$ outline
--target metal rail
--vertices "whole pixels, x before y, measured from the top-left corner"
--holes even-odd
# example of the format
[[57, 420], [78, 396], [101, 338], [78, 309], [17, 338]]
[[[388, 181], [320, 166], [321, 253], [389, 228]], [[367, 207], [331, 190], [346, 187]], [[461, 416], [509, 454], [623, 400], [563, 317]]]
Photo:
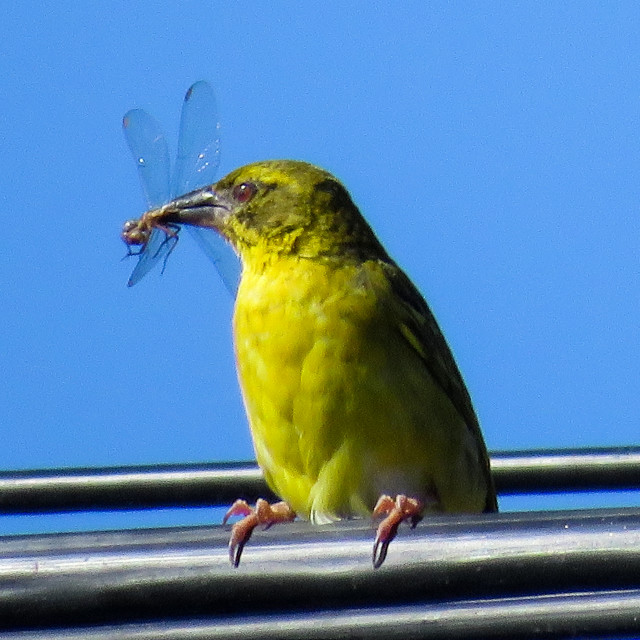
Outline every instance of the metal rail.
[[404, 527], [391, 547], [385, 566], [376, 571], [371, 566], [372, 528], [368, 521], [342, 522], [320, 528], [298, 522], [255, 533], [238, 570], [230, 567], [226, 547], [228, 530], [220, 526], [7, 537], [0, 539], [0, 630], [23, 630], [26, 635], [1, 637], [39, 637], [47, 627], [54, 638], [104, 637], [121, 638], [174, 638], [235, 637], [268, 638], [339, 638], [349, 631], [357, 637], [415, 638], [564, 637], [557, 634], [622, 633], [640, 635], [640, 508], [625, 509], [466, 516], [438, 516], [422, 522], [414, 531]]
[[[147, 508], [225, 505], [240, 497], [253, 501], [258, 497], [273, 498], [263, 479], [259, 469], [251, 462], [196, 464], [14, 471], [0, 473], [0, 513], [36, 513], [87, 510], [143, 509]], [[491, 456], [493, 473], [500, 494], [640, 489], [640, 447], [506, 452], [496, 452]]]
[[637, 618], [640, 607], [640, 589], [616, 592], [592, 592], [535, 596], [527, 598], [478, 599], [368, 609], [362, 608], [339, 611], [327, 611], [239, 617], [208, 617], [123, 624], [0, 633], [2, 640], [212, 640], [218, 639], [239, 640], [279, 639], [284, 640], [326, 640], [352, 638], [367, 640], [506, 640], [523, 640], [561, 638], [638, 638]]

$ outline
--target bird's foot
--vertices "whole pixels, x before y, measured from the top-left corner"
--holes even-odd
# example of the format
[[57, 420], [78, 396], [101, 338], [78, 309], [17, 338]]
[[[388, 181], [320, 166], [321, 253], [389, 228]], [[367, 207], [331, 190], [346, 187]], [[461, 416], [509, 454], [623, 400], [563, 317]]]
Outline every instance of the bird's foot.
[[383, 563], [386, 557], [389, 545], [396, 535], [400, 524], [404, 521], [409, 521], [413, 529], [422, 518], [423, 505], [419, 500], [402, 495], [396, 496], [395, 500], [384, 494], [378, 501], [373, 511], [373, 516], [385, 516], [378, 527], [373, 549], [373, 565], [375, 569], [379, 568]]
[[271, 505], [265, 499], [258, 499], [254, 508], [244, 500], [236, 500], [226, 513], [223, 519], [224, 525], [231, 516], [238, 515], [245, 517], [233, 525], [229, 545], [229, 557], [233, 566], [238, 567], [243, 549], [257, 526], [262, 526], [266, 529], [274, 524], [293, 521], [297, 515], [286, 502], [279, 502]]

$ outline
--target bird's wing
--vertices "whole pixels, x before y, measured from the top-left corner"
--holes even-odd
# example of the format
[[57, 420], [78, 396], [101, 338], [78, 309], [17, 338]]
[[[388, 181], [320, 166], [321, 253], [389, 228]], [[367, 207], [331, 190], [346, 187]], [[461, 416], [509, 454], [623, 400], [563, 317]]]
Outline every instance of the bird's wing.
[[403, 336], [420, 357], [434, 379], [447, 395], [456, 409], [462, 417], [478, 444], [478, 450], [482, 455], [487, 474], [488, 485], [491, 489], [488, 493], [486, 511], [496, 511], [497, 507], [493, 485], [489, 470], [489, 461], [478, 421], [468, 391], [446, 341], [427, 303], [411, 281], [398, 266], [391, 262], [383, 264], [395, 298], [401, 303], [402, 309], [399, 315], [399, 329]]

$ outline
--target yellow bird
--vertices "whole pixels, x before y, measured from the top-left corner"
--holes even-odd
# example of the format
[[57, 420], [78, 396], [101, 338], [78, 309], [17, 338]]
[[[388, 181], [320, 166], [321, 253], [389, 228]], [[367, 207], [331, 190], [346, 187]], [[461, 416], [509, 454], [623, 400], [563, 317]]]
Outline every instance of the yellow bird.
[[242, 272], [233, 319], [238, 374], [258, 462], [271, 489], [285, 501], [273, 506], [259, 500], [254, 510], [239, 500], [226, 515], [241, 514], [247, 517], [234, 526], [230, 547], [231, 561], [237, 566], [244, 545], [256, 525], [291, 520], [297, 515], [319, 524], [356, 516], [386, 515], [377, 532], [373, 555], [374, 566], [380, 566], [400, 523], [406, 519], [414, 526], [426, 512], [490, 512], [498, 510], [487, 452], [470, 397], [446, 342], [426, 302], [404, 272], [390, 258], [340, 182], [329, 173], [305, 162], [281, 160], [260, 162], [237, 169], [214, 185], [187, 194], [149, 214], [152, 224], [186, 224], [215, 229], [230, 242], [242, 260]]

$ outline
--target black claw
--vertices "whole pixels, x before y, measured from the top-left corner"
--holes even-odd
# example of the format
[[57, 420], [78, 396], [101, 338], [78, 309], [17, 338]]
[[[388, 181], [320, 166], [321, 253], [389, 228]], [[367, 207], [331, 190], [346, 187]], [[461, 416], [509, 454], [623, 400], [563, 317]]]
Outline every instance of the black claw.
[[241, 557], [244, 547], [246, 540], [239, 543], [235, 546], [230, 546], [229, 551], [229, 555], [232, 566], [235, 568], [239, 567]]
[[373, 550], [373, 568], [378, 569], [384, 562], [386, 558], [389, 545], [389, 541], [382, 542], [376, 539]]

